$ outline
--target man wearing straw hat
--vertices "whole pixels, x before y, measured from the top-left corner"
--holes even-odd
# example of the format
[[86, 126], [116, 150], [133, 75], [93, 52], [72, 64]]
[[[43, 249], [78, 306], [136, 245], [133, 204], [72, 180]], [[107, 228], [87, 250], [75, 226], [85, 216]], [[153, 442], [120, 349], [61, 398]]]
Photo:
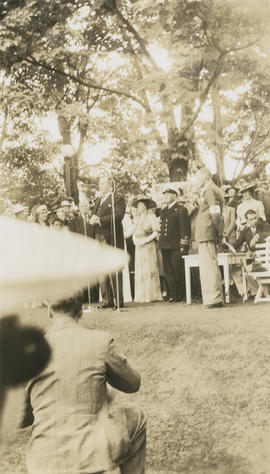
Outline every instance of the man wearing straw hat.
[[220, 273], [217, 258], [217, 245], [221, 243], [223, 235], [222, 200], [222, 196], [220, 190], [213, 182], [211, 178], [211, 172], [206, 168], [200, 168], [196, 174], [196, 180], [195, 184], [196, 190], [200, 192], [199, 210], [196, 221], [195, 238], [198, 243], [200, 276], [203, 302], [204, 306], [210, 308], [223, 307], [223, 299]]

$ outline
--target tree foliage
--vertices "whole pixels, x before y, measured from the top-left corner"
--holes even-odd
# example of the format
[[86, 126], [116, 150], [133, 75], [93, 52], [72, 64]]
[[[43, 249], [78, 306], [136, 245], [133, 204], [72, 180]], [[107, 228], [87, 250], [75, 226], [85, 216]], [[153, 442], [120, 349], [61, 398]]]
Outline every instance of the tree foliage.
[[[61, 172], [65, 178], [67, 191], [78, 201], [78, 182], [88, 180], [85, 164], [87, 146], [101, 140], [113, 143], [110, 159], [106, 164], [123, 182], [142, 183], [169, 178], [173, 180], [185, 178], [190, 167], [201, 163], [198, 151], [198, 139], [214, 152], [220, 179], [225, 180], [224, 163], [226, 155], [239, 161], [238, 174], [243, 175], [247, 166], [252, 166], [259, 161], [264, 167], [269, 147], [269, 89], [268, 60], [265, 54], [269, 40], [267, 24], [270, 14], [262, 2], [261, 9], [254, 8], [254, 3], [228, 0], [137, 0], [106, 1], [66, 0], [6, 0], [0, 6], [0, 60], [2, 74], [0, 150], [13, 152], [4, 155], [3, 160], [12, 159], [16, 142], [22, 147], [21, 135], [28, 137], [28, 142], [35, 143], [37, 155], [45, 153], [48, 142], [38, 134], [38, 144], [32, 122], [50, 112], [56, 113], [63, 144], [72, 145], [74, 153], [65, 159], [65, 165]], [[164, 66], [154, 53], [154, 47], [166, 53]], [[202, 113], [208, 103], [212, 110], [211, 118], [207, 121]], [[181, 122], [177, 123], [175, 109], [181, 106]], [[229, 91], [234, 91], [237, 99], [230, 99]], [[55, 151], [60, 152], [60, 143], [55, 143]]]

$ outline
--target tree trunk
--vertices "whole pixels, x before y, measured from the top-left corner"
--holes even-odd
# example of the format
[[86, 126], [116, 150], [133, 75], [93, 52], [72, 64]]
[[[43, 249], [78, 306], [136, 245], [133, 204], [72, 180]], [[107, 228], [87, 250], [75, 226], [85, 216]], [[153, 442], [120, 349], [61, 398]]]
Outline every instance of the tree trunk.
[[[78, 182], [78, 160], [77, 156], [73, 155], [74, 156], [64, 156], [64, 162], [63, 171], [66, 194], [68, 197], [72, 197], [76, 205], [79, 201]], [[71, 138], [71, 124], [64, 116], [58, 115], [58, 124], [59, 130], [62, 136], [63, 141], [63, 145], [72, 145]]]
[[9, 106], [5, 105], [4, 110], [4, 119], [3, 123], [2, 130], [0, 138], [0, 151], [2, 151], [3, 144], [5, 140], [6, 136], [7, 127], [8, 117], [8, 107]]
[[217, 174], [222, 185], [225, 180], [224, 157], [224, 141], [222, 124], [221, 109], [219, 90], [218, 83], [216, 80], [212, 88], [212, 100], [214, 115], [214, 122], [215, 140], [214, 138], [215, 152], [216, 164]]

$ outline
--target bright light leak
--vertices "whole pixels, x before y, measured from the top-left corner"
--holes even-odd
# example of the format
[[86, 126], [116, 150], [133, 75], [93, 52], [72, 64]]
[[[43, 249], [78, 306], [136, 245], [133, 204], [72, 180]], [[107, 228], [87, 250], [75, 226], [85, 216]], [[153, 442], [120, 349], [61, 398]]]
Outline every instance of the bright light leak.
[[181, 126], [182, 109], [182, 105], [181, 104], [175, 107], [174, 108], [174, 113], [176, 125], [179, 130]]
[[51, 113], [44, 117], [41, 121], [42, 128], [48, 132], [50, 136], [53, 141], [57, 141], [62, 139], [61, 135], [59, 131], [57, 117], [55, 113]]
[[158, 66], [166, 72], [167, 72], [171, 69], [172, 65], [172, 61], [169, 57], [168, 51], [164, 49], [157, 45], [153, 44], [148, 47], [148, 49], [151, 55]]
[[92, 146], [87, 144], [85, 144], [83, 156], [84, 161], [89, 165], [89, 170], [91, 165], [95, 166], [96, 165], [100, 164], [103, 160], [108, 158], [110, 155], [113, 147], [113, 143], [106, 142], [102, 142]]

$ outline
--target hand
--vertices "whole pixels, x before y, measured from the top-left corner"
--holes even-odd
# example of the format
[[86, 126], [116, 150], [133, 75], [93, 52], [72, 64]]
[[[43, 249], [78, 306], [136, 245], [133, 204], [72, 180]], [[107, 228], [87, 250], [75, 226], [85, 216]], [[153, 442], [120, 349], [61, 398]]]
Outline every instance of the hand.
[[183, 255], [187, 255], [189, 252], [189, 245], [181, 245], [180, 248], [180, 253]]
[[254, 248], [256, 245], [256, 244], [259, 240], [259, 235], [257, 234], [251, 239], [250, 244], [250, 248]]
[[135, 245], [139, 247], [140, 247], [144, 246], [146, 242], [145, 243], [145, 239], [141, 238], [143, 239], [138, 239]]
[[223, 245], [227, 245], [227, 242], [225, 234], [222, 239], [222, 243]]
[[91, 225], [95, 225], [100, 223], [100, 220], [98, 216], [94, 215], [90, 218], [90, 223]]

